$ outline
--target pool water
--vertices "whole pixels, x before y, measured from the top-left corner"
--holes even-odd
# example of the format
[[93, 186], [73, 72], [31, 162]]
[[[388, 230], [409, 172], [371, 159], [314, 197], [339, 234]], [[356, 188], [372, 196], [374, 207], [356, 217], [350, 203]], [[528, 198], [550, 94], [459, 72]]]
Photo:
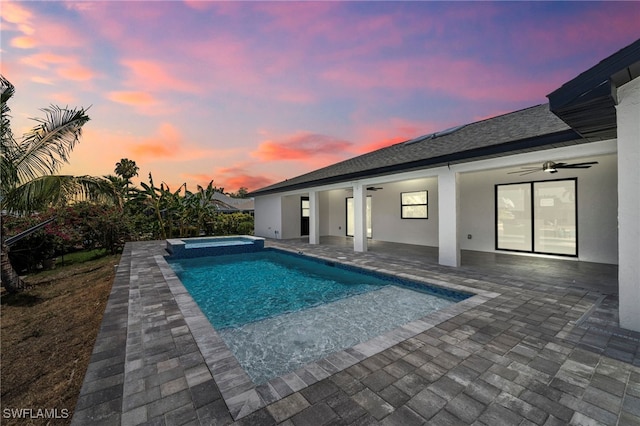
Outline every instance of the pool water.
[[249, 236], [223, 236], [219, 237], [203, 237], [179, 239], [166, 239], [166, 250], [170, 255], [172, 259], [185, 258], [196, 258], [206, 256], [213, 256], [239, 254], [259, 251], [264, 248], [264, 239], [259, 237]]
[[226, 238], [207, 238], [189, 239], [183, 240], [185, 243], [185, 248], [195, 248], [210, 247], [225, 246], [238, 245], [253, 244], [253, 240], [247, 238], [239, 237], [230, 237]]
[[377, 289], [389, 283], [378, 278], [325, 265], [272, 251], [267, 250], [259, 253], [185, 259], [169, 262], [184, 285], [217, 330], [238, 326], [285, 313], [298, 311], [306, 308]]
[[256, 253], [169, 260], [170, 265], [206, 316], [254, 382], [260, 384], [334, 352], [353, 346], [464, 299], [469, 295], [449, 293], [449, 297], [435, 296], [422, 284], [397, 282], [390, 278], [338, 267], [274, 250], [264, 250]]

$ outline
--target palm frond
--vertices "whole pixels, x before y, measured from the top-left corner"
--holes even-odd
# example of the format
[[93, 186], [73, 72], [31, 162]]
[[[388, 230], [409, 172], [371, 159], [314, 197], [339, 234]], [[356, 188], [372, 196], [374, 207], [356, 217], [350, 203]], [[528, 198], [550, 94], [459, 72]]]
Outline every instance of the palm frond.
[[1, 122], [2, 129], [1, 130], [2, 139], [3, 141], [7, 138], [12, 137], [10, 126], [10, 109], [8, 105], [8, 101], [14, 95], [15, 91], [14, 87], [4, 76], [0, 75], [0, 93], [1, 115], [2, 115]]
[[11, 130], [10, 123], [10, 109], [8, 105], [8, 101], [15, 94], [15, 88], [4, 76], [0, 75], [0, 84], [1, 120], [0, 143], [0, 176], [2, 188], [13, 185], [17, 178], [15, 171], [11, 166], [11, 162], [12, 154], [15, 150], [16, 143]]
[[24, 135], [18, 155], [12, 161], [21, 182], [25, 182], [43, 175], [55, 173], [62, 164], [68, 162], [68, 157], [81, 136], [82, 126], [90, 120], [84, 108], [76, 109], [64, 109], [53, 105], [49, 108], [42, 109], [46, 114], [46, 118], [37, 118], [33, 120], [41, 123]]
[[10, 212], [21, 214], [43, 209], [54, 206], [59, 206], [79, 201], [100, 201], [112, 203], [120, 207], [121, 200], [111, 182], [100, 178], [89, 176], [47, 175], [29, 181], [11, 190], [6, 194], [6, 198], [1, 201]]

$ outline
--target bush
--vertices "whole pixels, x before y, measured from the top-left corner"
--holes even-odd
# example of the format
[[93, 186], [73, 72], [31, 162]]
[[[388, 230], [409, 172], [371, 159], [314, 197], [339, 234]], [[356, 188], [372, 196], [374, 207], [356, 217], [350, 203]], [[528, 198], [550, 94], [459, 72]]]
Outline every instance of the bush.
[[[31, 272], [43, 267], [43, 263], [48, 259], [52, 259], [55, 255], [57, 248], [62, 246], [62, 241], [54, 234], [49, 233], [45, 228], [36, 231], [13, 244], [10, 248], [9, 253], [10, 260], [15, 270], [19, 272]], [[14, 236], [26, 230], [43, 222], [48, 219], [51, 215], [31, 215], [22, 217], [10, 216], [3, 216], [3, 229], [6, 233], [5, 237]]]
[[85, 202], [81, 202], [68, 207], [58, 213], [59, 223], [59, 232], [69, 236], [69, 241], [73, 241], [73, 248], [91, 249], [102, 248], [113, 254], [119, 252], [124, 246], [125, 242], [131, 239], [130, 222], [122, 211], [114, 207], [102, 204], [97, 204]]
[[51, 210], [46, 213], [20, 217], [10, 216], [3, 216], [3, 230], [7, 233], [2, 237], [8, 237], [16, 235], [38, 224], [55, 215], [57, 220], [13, 244], [10, 249], [9, 253], [10, 261], [17, 272], [32, 271], [40, 269], [46, 261], [60, 255], [86, 249], [103, 249], [114, 255], [122, 250], [126, 241], [130, 240], [130, 222], [124, 214], [117, 208], [101, 204], [82, 202], [61, 209]]
[[254, 224], [254, 219], [250, 214], [242, 213], [233, 213], [229, 214], [217, 214], [216, 220], [215, 235], [249, 235], [253, 234]]
[[246, 221], [240, 223], [237, 228], [237, 234], [244, 235], [253, 235], [254, 231], [254, 224], [255, 223]]

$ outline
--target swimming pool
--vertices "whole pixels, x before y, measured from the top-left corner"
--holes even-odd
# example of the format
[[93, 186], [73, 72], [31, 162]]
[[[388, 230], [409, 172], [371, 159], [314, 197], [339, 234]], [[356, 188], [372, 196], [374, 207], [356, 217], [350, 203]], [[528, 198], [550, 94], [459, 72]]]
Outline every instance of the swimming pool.
[[255, 384], [260, 384], [338, 351], [351, 347], [469, 297], [470, 294], [434, 287], [338, 264], [318, 261], [272, 249], [267, 249], [256, 253], [169, 260], [171, 267]]

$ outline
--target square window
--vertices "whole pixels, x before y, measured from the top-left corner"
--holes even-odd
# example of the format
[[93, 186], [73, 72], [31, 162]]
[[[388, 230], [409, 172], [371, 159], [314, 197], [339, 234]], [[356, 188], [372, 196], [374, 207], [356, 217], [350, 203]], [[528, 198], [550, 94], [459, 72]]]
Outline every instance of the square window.
[[418, 191], [401, 193], [401, 219], [428, 219], [428, 192], [426, 191]]

